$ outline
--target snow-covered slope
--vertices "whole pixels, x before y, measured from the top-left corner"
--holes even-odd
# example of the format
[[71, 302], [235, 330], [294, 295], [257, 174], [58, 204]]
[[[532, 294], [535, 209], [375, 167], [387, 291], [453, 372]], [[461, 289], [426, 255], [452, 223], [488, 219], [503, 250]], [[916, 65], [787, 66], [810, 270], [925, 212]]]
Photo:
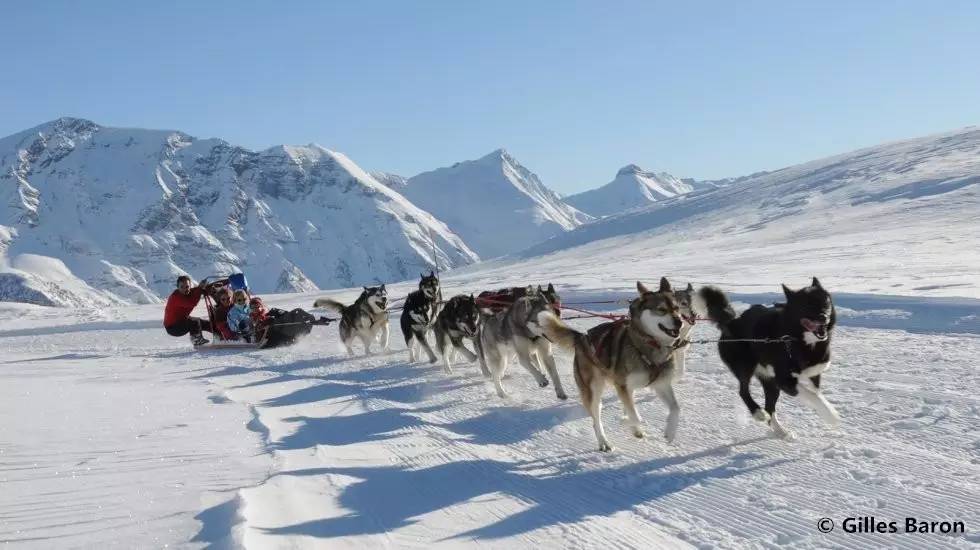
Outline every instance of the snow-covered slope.
[[586, 213], [599, 217], [617, 214], [635, 208], [645, 206], [658, 201], [691, 192], [696, 184], [678, 178], [665, 172], [658, 173], [645, 171], [636, 165], [630, 164], [620, 169], [612, 181], [601, 187], [564, 198], [565, 202]]
[[542, 184], [538, 177], [519, 163], [502, 148], [476, 160], [462, 162], [412, 177], [402, 193], [414, 203], [443, 221], [484, 259], [517, 251], [554, 235], [570, 230], [592, 218], [563, 202], [557, 194]]
[[[915, 334], [885, 323], [871, 328], [842, 315], [835, 340], [835, 361], [820, 385], [843, 419], [841, 428], [828, 428], [794, 397], [784, 395], [778, 404], [782, 421], [799, 435], [795, 442], [772, 438], [767, 427], [751, 419], [737, 395], [737, 384], [710, 344], [691, 344], [686, 376], [675, 385], [681, 411], [678, 439], [667, 445], [662, 436], [665, 408], [650, 390], [636, 392], [648, 437], [636, 440], [619, 420], [624, 410], [608, 387], [602, 415], [615, 452], [597, 452], [591, 423], [579, 400], [568, 353], [558, 352], [557, 364], [571, 399], [560, 403], [550, 388], [539, 388], [525, 370], [513, 364], [505, 383], [511, 397], [502, 401], [474, 364], [458, 364], [449, 376], [439, 366], [412, 364], [400, 338], [392, 338], [393, 353], [348, 359], [333, 327], [321, 327], [296, 346], [239, 354], [190, 352], [188, 338], [171, 338], [159, 327], [160, 305], [81, 311], [0, 303], [0, 540], [17, 549], [85, 548], [412, 549], [795, 549], [975, 549], [980, 539], [980, 478], [976, 469], [980, 419], [977, 320], [959, 334]], [[899, 305], [865, 296], [867, 309], [893, 309], [892, 321], [924, 311], [945, 322], [980, 308], [979, 300], [924, 300]], [[636, 293], [602, 294], [608, 269], [600, 265], [585, 278], [567, 278], [561, 270], [535, 274], [559, 282], [565, 301], [612, 300]], [[904, 534], [904, 517], [965, 522], [966, 533]], [[846, 533], [840, 524], [846, 516], [869, 516], [899, 523], [899, 533]], [[267, 296], [276, 308], [308, 306], [313, 295]], [[716, 339], [719, 333], [707, 323], [697, 323], [691, 339]], [[459, 278], [447, 292], [468, 292], [487, 287]], [[818, 518], [831, 517], [838, 527], [827, 535], [816, 529]], [[393, 286], [393, 296], [403, 296], [413, 284]], [[582, 331], [599, 320], [570, 320]], [[567, 291], [575, 283], [588, 293]]]
[[19, 302], [47, 306], [76, 307], [104, 307], [123, 303], [111, 293], [95, 289], [73, 275], [63, 262], [57, 259], [29, 254], [22, 254], [13, 258], [9, 265], [0, 266], [0, 302]]
[[[980, 296], [980, 262], [977, 214], [980, 208], [980, 129], [973, 127], [937, 135], [880, 145], [755, 176], [712, 190], [703, 190], [662, 201], [644, 209], [606, 218], [553, 238], [521, 253], [522, 258], [545, 256], [520, 266], [523, 271], [547, 270], [555, 264], [573, 273], [601, 265], [616, 266], [616, 276], [625, 279], [664, 274], [682, 274], [703, 281], [727, 281], [773, 289], [781, 280], [805, 282], [811, 274], [836, 280], [837, 287], [857, 292], [926, 293], [937, 295]], [[491, 278], [508, 269], [503, 263], [491, 273], [491, 266], [480, 267]]]
[[429, 234], [434, 236], [440, 268], [447, 268], [473, 262], [478, 257], [442, 223], [366, 173], [344, 155], [315, 145], [303, 147], [280, 146], [256, 153], [217, 139], [198, 140], [181, 132], [107, 128], [85, 120], [64, 118], [0, 140], [0, 240], [0, 253], [11, 258], [26, 253], [61, 259], [72, 273], [94, 287], [129, 301], [148, 302], [170, 291], [176, 275], [187, 271], [198, 278], [243, 269], [258, 292], [302, 290], [406, 279], [434, 265]]
[[370, 174], [377, 181], [401, 193], [408, 184], [408, 178], [396, 174], [380, 171], [371, 171]]

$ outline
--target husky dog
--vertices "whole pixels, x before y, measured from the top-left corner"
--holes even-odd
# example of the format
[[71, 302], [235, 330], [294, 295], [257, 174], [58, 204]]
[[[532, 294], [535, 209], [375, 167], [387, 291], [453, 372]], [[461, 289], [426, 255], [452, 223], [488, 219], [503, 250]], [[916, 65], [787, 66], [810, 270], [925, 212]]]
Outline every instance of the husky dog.
[[[454, 356], [457, 352], [461, 354], [470, 362], [477, 361], [477, 355], [467, 349], [463, 344], [463, 337], [476, 341], [480, 315], [474, 295], [456, 295], [448, 301], [439, 313], [433, 328], [438, 349], [442, 355], [445, 371], [451, 373], [451, 363]], [[484, 375], [489, 378], [490, 372], [484, 369]]]
[[524, 291], [524, 296], [515, 300], [510, 307], [490, 315], [484, 315], [480, 325], [477, 350], [481, 359], [481, 368], [490, 373], [499, 396], [506, 397], [506, 393], [501, 384], [501, 380], [508, 366], [511, 351], [516, 352], [519, 361], [534, 377], [540, 387], [547, 387], [548, 380], [535, 363], [545, 365], [553, 383], [557, 397], [562, 400], [568, 399], [559, 377], [550, 342], [544, 335], [543, 329], [539, 324], [539, 313], [547, 312], [553, 317], [557, 317], [558, 311], [543, 291], [529, 286]]
[[[491, 315], [505, 309], [516, 300], [525, 296], [531, 287], [517, 287], [505, 288], [494, 291], [486, 291], [482, 292], [477, 296], [476, 300], [480, 307], [480, 312], [485, 315]], [[542, 290], [540, 284], [537, 288], [538, 292], [544, 295], [546, 299], [553, 307], [560, 316], [561, 300], [553, 284], [549, 283], [547, 288]]]
[[704, 316], [704, 302], [689, 282], [685, 290], [674, 290], [674, 296], [683, 324], [680, 330], [679, 339], [674, 353], [675, 367], [674, 371], [675, 381], [679, 380], [684, 376], [686, 369], [686, 356], [689, 342], [688, 337], [698, 318]]
[[400, 320], [400, 324], [410, 356], [411, 361], [417, 361], [417, 346], [421, 346], [427, 354], [430, 363], [435, 363], [437, 359], [426, 339], [426, 333], [429, 329], [432, 322], [437, 316], [441, 294], [439, 281], [433, 271], [428, 276], [420, 274], [419, 289], [410, 293], [405, 300]]
[[384, 351], [389, 351], [389, 322], [387, 308], [387, 292], [384, 284], [379, 287], [363, 287], [363, 292], [352, 305], [348, 306], [328, 298], [317, 299], [314, 303], [314, 308], [324, 307], [339, 312], [341, 316], [339, 327], [340, 337], [350, 357], [354, 355], [352, 343], [356, 335], [364, 345], [366, 355], [371, 355], [370, 345], [379, 337]]
[[[830, 425], [837, 425], [840, 421], [837, 411], [820, 393], [821, 374], [830, 366], [830, 344], [836, 316], [831, 296], [814, 277], [810, 286], [794, 291], [783, 285], [786, 302], [772, 306], [754, 305], [737, 317], [724, 293], [715, 287], [702, 287], [699, 292], [706, 304], [709, 318], [717, 324], [722, 333], [719, 351], [721, 358], [739, 380], [739, 394], [756, 421], [767, 422], [777, 436], [791, 439], [796, 436], [781, 425], [776, 416], [775, 407], [781, 391], [798, 397]], [[765, 398], [764, 411], [752, 398], [748, 385], [754, 375], [763, 387]], [[784, 339], [784, 342], [725, 342], [726, 339]]]
[[542, 315], [542, 325], [549, 338], [561, 346], [574, 351], [574, 374], [584, 406], [592, 417], [600, 451], [611, 451], [612, 447], [607, 440], [601, 420], [602, 395], [607, 381], [614, 386], [626, 413], [626, 422], [636, 438], [645, 437], [633, 397], [633, 390], [651, 385], [658, 396], [669, 408], [664, 436], [669, 443], [675, 438], [679, 419], [679, 407], [672, 386], [674, 375], [674, 349], [682, 324], [679, 308], [666, 278], [661, 278], [659, 291], [651, 292], [641, 282], [637, 282], [638, 297], [630, 302], [628, 319], [603, 323], [583, 334], [569, 327], [556, 317]]

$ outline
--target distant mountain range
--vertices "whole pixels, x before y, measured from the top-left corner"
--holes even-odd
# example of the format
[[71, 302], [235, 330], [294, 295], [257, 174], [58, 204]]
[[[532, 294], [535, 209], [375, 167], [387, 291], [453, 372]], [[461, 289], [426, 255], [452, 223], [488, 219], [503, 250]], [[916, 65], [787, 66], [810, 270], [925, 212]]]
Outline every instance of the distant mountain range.
[[[778, 224], [794, 239], [899, 220], [904, 226], [919, 228], [923, 221], [951, 227], [974, 215], [980, 178], [980, 131], [974, 128], [869, 148], [776, 171], [714, 181], [696, 181], [628, 165], [604, 186], [563, 199], [505, 150], [407, 178], [387, 172], [365, 172], [346, 156], [314, 144], [252, 151], [218, 139], [197, 139], [178, 131], [108, 128], [83, 119], [62, 118], [0, 140], [0, 300], [67, 306], [156, 302], [172, 290], [176, 276], [187, 272], [196, 278], [244, 270], [256, 292], [294, 292], [405, 280], [436, 267], [444, 270], [503, 255], [524, 258], [567, 250], [605, 239], [634, 234], [630, 246], [642, 241], [642, 234], [675, 234], [703, 242], [716, 236], [752, 232]], [[933, 210], [947, 213], [935, 219]]]
[[[475, 262], [479, 257], [442, 222], [382, 184], [342, 154], [317, 146], [279, 146], [256, 152], [216, 139], [199, 140], [180, 132], [103, 127], [87, 120], [63, 118], [0, 140], [0, 201], [5, 207], [0, 219], [0, 251], [11, 265], [23, 254], [59, 259], [68, 272], [114, 301], [152, 302], [172, 291], [176, 275], [190, 272], [195, 278], [244, 270], [256, 291], [280, 293], [408, 279], [439, 264], [444, 269]], [[16, 288], [12, 281], [27, 272], [8, 265], [6, 289]], [[49, 272], [33, 272], [31, 281], [48, 278]], [[0, 299], [18, 300], [9, 289]]]

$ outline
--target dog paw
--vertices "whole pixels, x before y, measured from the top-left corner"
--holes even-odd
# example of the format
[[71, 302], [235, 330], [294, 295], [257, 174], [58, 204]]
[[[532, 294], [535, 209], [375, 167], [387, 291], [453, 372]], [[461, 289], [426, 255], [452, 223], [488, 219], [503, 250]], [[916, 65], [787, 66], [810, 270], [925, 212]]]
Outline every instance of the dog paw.
[[621, 416], [621, 422], [626, 426], [632, 427], [635, 426], [641, 426], [642, 420], [638, 417], [636, 421], [632, 420], [627, 416]]
[[782, 429], [781, 431], [774, 431], [775, 436], [786, 441], [796, 441], [797, 437], [796, 433], [791, 430]]
[[636, 438], [641, 439], [645, 438], [646, 436], [642, 429], [638, 428], [634, 428], [632, 432], [632, 433]]
[[563, 393], [558, 393], [556, 394], [558, 399], [563, 401], [568, 399], [568, 398], [567, 394]]
[[602, 452], [611, 452], [613, 449], [613, 447], [607, 443], [603, 442], [605, 443], [600, 443], [599, 447], [599, 451]]
[[548, 386], [549, 384], [548, 380], [546, 379], [541, 379], [543, 380], [539, 380], [538, 385], [539, 383], [539, 387], [543, 388]]
[[769, 413], [762, 409], [757, 409], [753, 414], [753, 418], [758, 421], [766, 423], [770, 421], [770, 417]]

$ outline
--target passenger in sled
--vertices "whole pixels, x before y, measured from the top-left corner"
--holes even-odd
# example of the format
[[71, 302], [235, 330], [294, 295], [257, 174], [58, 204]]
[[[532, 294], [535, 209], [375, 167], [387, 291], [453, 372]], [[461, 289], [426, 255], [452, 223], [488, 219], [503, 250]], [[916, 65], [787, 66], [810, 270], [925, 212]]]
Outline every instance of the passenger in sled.
[[[214, 281], [206, 285], [204, 295], [210, 318], [216, 337], [215, 342], [208, 346], [213, 348], [228, 347], [268, 348], [291, 344], [311, 331], [313, 325], [326, 325], [334, 320], [324, 317], [318, 318], [299, 308], [289, 311], [273, 308], [267, 311], [261, 298], [251, 295], [244, 274], [238, 273]], [[206, 343], [206, 339], [203, 343], [195, 343], [196, 348]]]

